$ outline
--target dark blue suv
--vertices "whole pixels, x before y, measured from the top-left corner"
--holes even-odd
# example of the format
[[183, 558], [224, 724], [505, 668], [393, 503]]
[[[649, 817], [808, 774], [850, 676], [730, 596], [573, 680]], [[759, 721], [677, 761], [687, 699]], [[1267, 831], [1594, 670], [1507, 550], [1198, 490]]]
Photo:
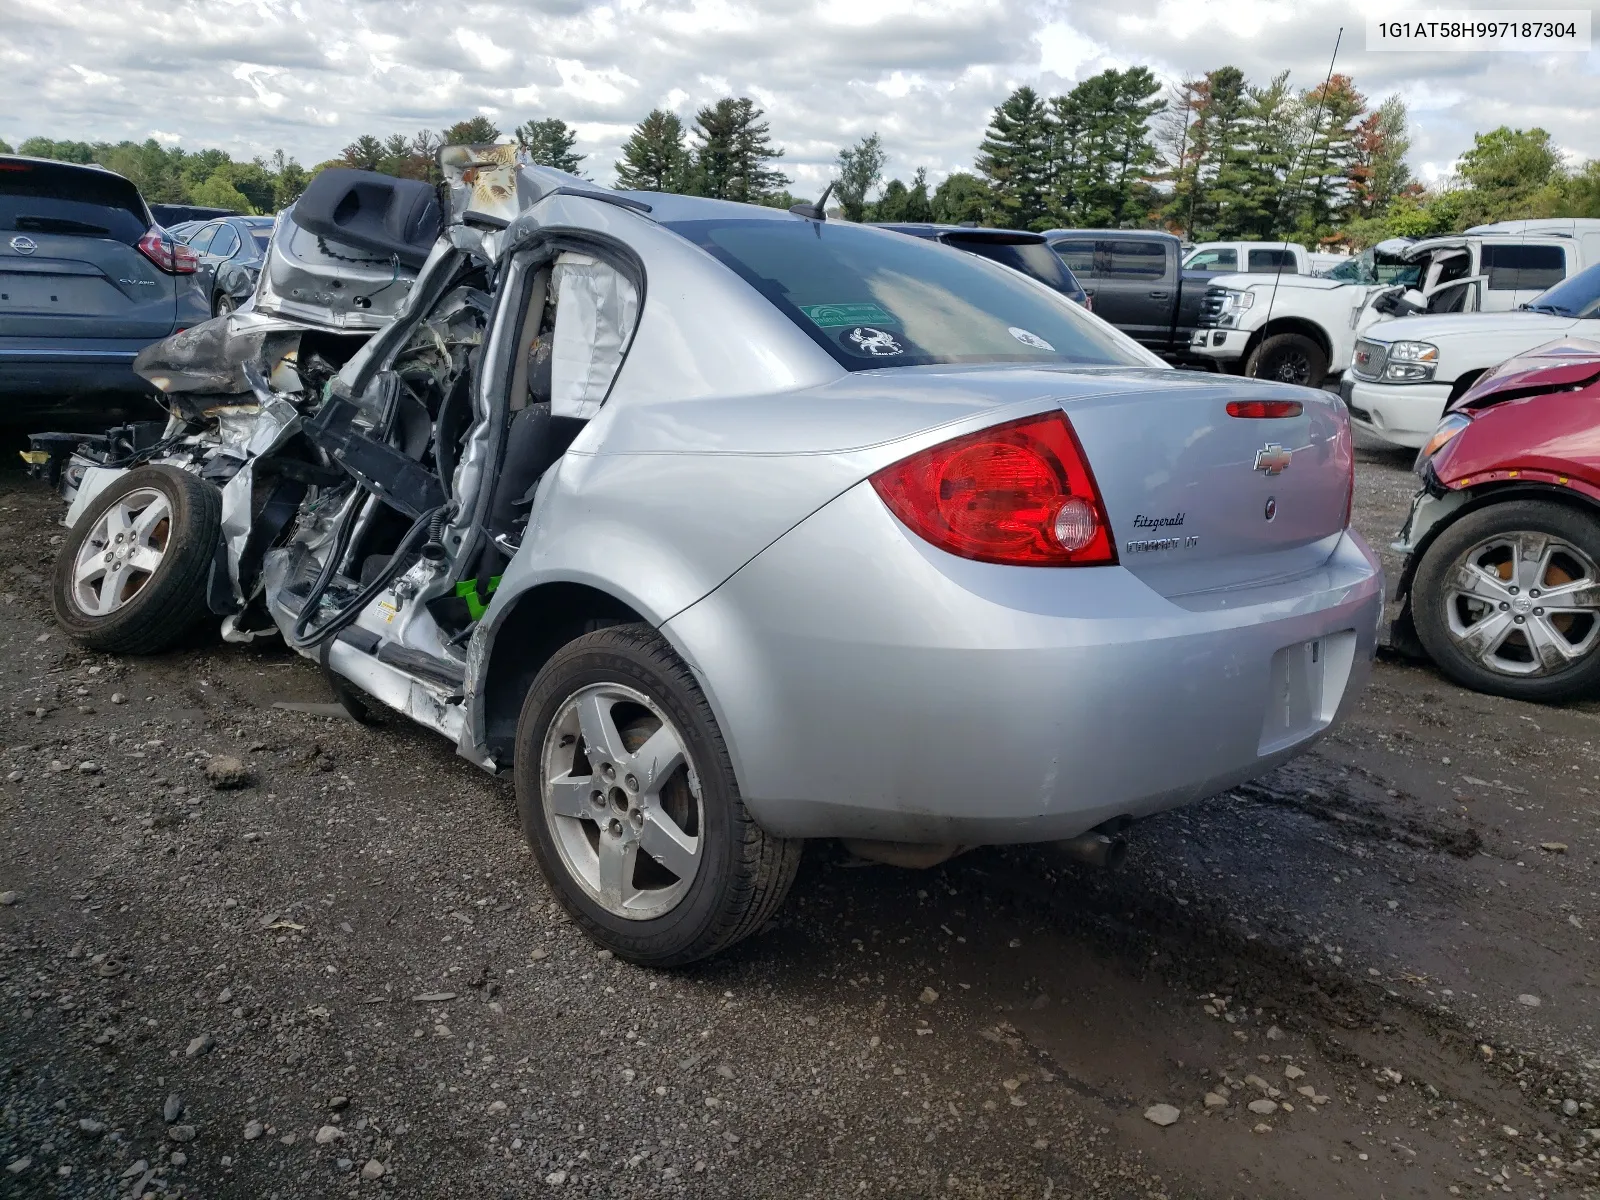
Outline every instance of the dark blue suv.
[[1065, 262], [1041, 234], [1024, 231], [929, 223], [885, 223], [875, 223], [882, 228], [941, 243], [988, 258], [1020, 272], [1063, 294], [1076, 303], [1092, 310], [1090, 298]]
[[209, 299], [196, 273], [200, 262], [194, 252], [156, 225], [134, 183], [104, 168], [0, 154], [0, 391], [12, 397], [25, 394], [56, 397], [90, 392], [151, 392], [150, 387], [129, 368], [139, 349], [211, 316]]

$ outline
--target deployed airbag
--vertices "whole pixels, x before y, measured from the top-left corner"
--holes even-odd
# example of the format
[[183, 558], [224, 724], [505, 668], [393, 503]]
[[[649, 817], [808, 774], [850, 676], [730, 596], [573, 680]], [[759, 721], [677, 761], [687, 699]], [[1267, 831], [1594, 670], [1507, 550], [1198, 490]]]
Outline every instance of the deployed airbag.
[[551, 403], [553, 416], [589, 419], [597, 413], [620, 366], [638, 315], [638, 294], [632, 282], [610, 265], [590, 255], [568, 251], [557, 257], [551, 280], [557, 299], [551, 366]]

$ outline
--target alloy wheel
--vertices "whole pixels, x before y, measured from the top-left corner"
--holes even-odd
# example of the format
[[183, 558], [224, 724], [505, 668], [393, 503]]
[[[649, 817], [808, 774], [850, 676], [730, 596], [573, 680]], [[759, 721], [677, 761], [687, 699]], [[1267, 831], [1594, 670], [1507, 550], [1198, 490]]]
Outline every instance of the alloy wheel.
[[545, 733], [541, 757], [540, 790], [545, 819], [567, 872], [607, 912], [633, 921], [662, 917], [684, 899], [700, 869], [705, 849], [703, 800], [700, 783], [681, 732], [646, 695], [622, 684], [605, 683], [583, 687], [563, 701]]
[[156, 489], [141, 488], [122, 497], [102, 513], [80, 547], [74, 565], [70, 595], [75, 606], [86, 615], [100, 617], [113, 613], [133, 599], [161, 566], [171, 537], [172, 513], [169, 500]]
[[1567, 541], [1541, 533], [1523, 531], [1496, 535], [1475, 545], [1459, 558], [1447, 579], [1444, 598], [1447, 629], [1463, 653], [1494, 673], [1523, 677], [1549, 676], [1573, 667], [1593, 651], [1600, 640], [1600, 572], [1589, 556]]

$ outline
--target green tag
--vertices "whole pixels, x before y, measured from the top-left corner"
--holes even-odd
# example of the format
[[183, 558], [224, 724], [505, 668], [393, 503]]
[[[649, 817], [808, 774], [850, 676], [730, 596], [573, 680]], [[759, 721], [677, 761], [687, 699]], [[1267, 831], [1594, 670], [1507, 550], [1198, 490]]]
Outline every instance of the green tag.
[[[471, 617], [475, 621], [481, 619], [486, 611], [487, 606], [478, 594], [477, 579], [459, 581], [455, 587], [454, 595], [465, 600]], [[501, 576], [490, 577], [487, 589], [487, 593], [492, 595], [501, 581]]]
[[899, 324], [897, 319], [877, 304], [869, 302], [798, 306], [802, 312], [820, 328], [831, 328], [863, 324], [868, 325]]

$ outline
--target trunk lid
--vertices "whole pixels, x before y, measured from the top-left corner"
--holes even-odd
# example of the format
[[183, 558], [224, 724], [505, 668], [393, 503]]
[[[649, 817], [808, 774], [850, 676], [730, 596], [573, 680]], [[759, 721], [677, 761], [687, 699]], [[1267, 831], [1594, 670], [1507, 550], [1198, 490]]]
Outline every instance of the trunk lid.
[[177, 283], [137, 250], [137, 243], [150, 227], [149, 214], [132, 182], [99, 168], [5, 156], [0, 159], [0, 333], [45, 344], [54, 339], [126, 339], [163, 337], [171, 332], [176, 319]]
[[[1173, 596], [1269, 582], [1313, 570], [1327, 560], [1345, 527], [1352, 467], [1351, 434], [1343, 404], [1331, 394], [1287, 386], [1173, 372], [1161, 386], [1132, 393], [1084, 398], [1063, 403], [1099, 485], [1122, 565], [1164, 595]], [[1301, 405], [1300, 414], [1287, 417], [1233, 416], [1227, 411], [1229, 402], [1288, 401]]]

